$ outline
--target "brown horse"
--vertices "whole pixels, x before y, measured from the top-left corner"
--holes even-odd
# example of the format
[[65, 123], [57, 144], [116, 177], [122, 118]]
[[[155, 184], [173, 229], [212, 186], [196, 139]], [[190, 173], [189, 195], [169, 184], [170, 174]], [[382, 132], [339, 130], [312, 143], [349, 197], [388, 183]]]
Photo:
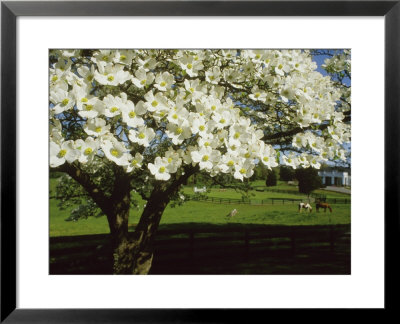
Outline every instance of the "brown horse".
[[316, 211], [319, 212], [319, 208], [323, 208], [324, 210], [325, 213], [327, 208], [331, 211], [329, 212], [332, 212], [332, 210], [331, 206], [327, 203], [322, 202], [318, 202], [317, 204], [316, 202]]

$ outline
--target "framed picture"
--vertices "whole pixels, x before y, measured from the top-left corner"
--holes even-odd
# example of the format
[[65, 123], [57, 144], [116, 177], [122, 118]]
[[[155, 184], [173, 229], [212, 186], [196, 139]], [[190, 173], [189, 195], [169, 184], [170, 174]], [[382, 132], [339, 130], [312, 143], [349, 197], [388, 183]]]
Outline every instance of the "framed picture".
[[[393, 309], [395, 301], [391, 297], [397, 281], [391, 264], [391, 247], [398, 243], [398, 184], [399, 26], [400, 4], [396, 1], [216, 1], [34, 2], [4, 1], [1, 7], [2, 23], [1, 174], [1, 320], [8, 323], [33, 322], [76, 323], [97, 322], [115, 323], [144, 322], [235, 322], [240, 317], [264, 315], [269, 309], [358, 308]], [[128, 125], [126, 136], [118, 135], [120, 140], [151, 148], [151, 141], [158, 131], [144, 144], [145, 126], [162, 121], [155, 116], [155, 106], [171, 97], [193, 107], [193, 112], [177, 108], [177, 119], [183, 120], [172, 131], [166, 125], [165, 132], [174, 145], [181, 144], [179, 137], [184, 131], [184, 119], [200, 121], [206, 113], [196, 92], [205, 93], [191, 80], [198, 75], [193, 56], [208, 57], [210, 75], [204, 76], [214, 96], [220, 91], [213, 86], [213, 80], [221, 74], [210, 65], [230, 66], [231, 56], [248, 58], [249, 69], [265, 69], [272, 59], [287, 55], [288, 69], [281, 74], [287, 78], [290, 70], [298, 69], [292, 59], [310, 52], [316, 57], [315, 67], [322, 70], [336, 54], [351, 65], [354, 77], [351, 82], [351, 98], [335, 97], [333, 90], [320, 91], [320, 103], [328, 96], [336, 105], [341, 99], [348, 107], [342, 120], [351, 121], [351, 190], [351, 250], [329, 270], [321, 263], [318, 271], [288, 271], [279, 263], [276, 272], [245, 270], [241, 272], [188, 270], [184, 272], [160, 269], [157, 276], [107, 276], [94, 260], [91, 268], [81, 268], [76, 242], [49, 238], [52, 227], [52, 206], [49, 202], [49, 163], [53, 170], [65, 172], [82, 184], [103, 212], [107, 210], [107, 195], [102, 196], [85, 176], [84, 169], [63, 168], [69, 148], [56, 141], [57, 136], [70, 136], [78, 115], [84, 118], [98, 102], [86, 110], [88, 100], [102, 100], [101, 116], [121, 134], [122, 125], [117, 124], [115, 102], [124, 98], [107, 87], [125, 76], [123, 71], [105, 70], [94, 78], [99, 87], [86, 93], [76, 105], [77, 115], [68, 120], [68, 98], [60, 97], [65, 84], [59, 83], [55, 65], [70, 64], [78, 77], [73, 82], [81, 83], [93, 65], [96, 72], [106, 68], [109, 56], [121, 64], [132, 55], [137, 55], [135, 62], [144, 62], [138, 73], [128, 76], [134, 90], [124, 89], [132, 99], [139, 91], [145, 100], [136, 101], [129, 114], [121, 112], [120, 121]], [[86, 141], [74, 146], [76, 160], [86, 163], [94, 149], [102, 156], [131, 172], [144, 158], [150, 167], [135, 180], [151, 183], [145, 176], [154, 175], [156, 180], [169, 180], [176, 172], [172, 166], [173, 152], [163, 152], [163, 157], [149, 161], [142, 150], [138, 156], [120, 150], [114, 140], [104, 135], [96, 148]], [[278, 119], [307, 96], [307, 86], [294, 93], [265, 76], [265, 84], [243, 84], [249, 89], [237, 91], [234, 85], [228, 97], [217, 104], [244, 106], [247, 99], [259, 110], [253, 121], [268, 111], [267, 94], [259, 90], [264, 86], [271, 94], [280, 93]], [[313, 204], [328, 211], [338, 207], [348, 220], [345, 232], [350, 232], [350, 207], [343, 198], [343, 207], [329, 206], [344, 197], [311, 196], [309, 191], [307, 204], [293, 196], [287, 200], [295, 209], [294, 216], [303, 225], [312, 225], [301, 207], [311, 214]], [[193, 188], [176, 199], [206, 200], [204, 182], [189, 177], [191, 169], [186, 167], [176, 182], [192, 181]], [[191, 165], [205, 171], [219, 169], [224, 175], [231, 165], [207, 167], [213, 153], [200, 152], [189, 151]], [[229, 211], [223, 220], [228, 223], [241, 223], [245, 209], [251, 209], [251, 199], [264, 206], [255, 189], [255, 198], [242, 198], [243, 210], [231, 209], [231, 202], [224, 201]], [[51, 249], [58, 245], [69, 246], [72, 269], [58, 266]], [[350, 186], [349, 174], [320, 171], [325, 185]], [[281, 240], [272, 240], [274, 247], [287, 244], [293, 254], [300, 235], [292, 231]], [[232, 178], [251, 178], [255, 166], [240, 165], [236, 171], [232, 160]], [[113, 251], [113, 274], [126, 274], [126, 265], [116, 253], [122, 244]], [[146, 200], [147, 205], [163, 203], [167, 191], [162, 184], [155, 186], [155, 198]], [[235, 118], [210, 112], [213, 128], [223, 130], [225, 122]], [[332, 70], [343, 89], [350, 88], [348, 70], [344, 68], [340, 72]], [[80, 124], [86, 133], [96, 139], [103, 124]], [[197, 235], [205, 241], [211, 239], [193, 231], [186, 233], [192, 258]], [[158, 49], [160, 71], [149, 73], [146, 66], [157, 53], [151, 49]], [[149, 273], [147, 247], [140, 265], [132, 273]], [[250, 253], [252, 236], [246, 231], [243, 237], [245, 257]], [[279, 60], [269, 68], [275, 76], [286, 68]], [[121, 195], [124, 181], [114, 180], [119, 183], [112, 191], [113, 200]], [[290, 165], [289, 157], [270, 154], [267, 158]], [[135, 208], [153, 212], [148, 219], [155, 217], [157, 209], [139, 203]], [[221, 205], [227, 190], [223, 185], [215, 189]], [[112, 232], [120, 216], [106, 214]], [[326, 248], [331, 251], [336, 243], [332, 230]], [[84, 217], [85, 211], [77, 210], [68, 220]], [[48, 110], [38, 108], [48, 104], [50, 97], [50, 148]], [[150, 61], [143, 61], [141, 49], [146, 49]], [[147, 83], [155, 84], [157, 97], [147, 87]], [[318, 131], [331, 130], [332, 125], [325, 123]], [[151, 112], [152, 121], [146, 120], [144, 111]], [[96, 243], [96, 249], [103, 251], [104, 243]], [[310, 255], [295, 255], [300, 262]], [[152, 222], [147, 222], [139, 226], [151, 228]], [[124, 100], [124, 109], [130, 106], [129, 100]], [[168, 78], [175, 69], [178, 77]], [[92, 123], [102, 123], [95, 115]], [[350, 136], [344, 130], [341, 139]], [[264, 157], [257, 155], [254, 159], [262, 161]], [[235, 117], [243, 117], [245, 109]], [[160, 95], [169, 90], [171, 95]], [[244, 60], [240, 71], [244, 73]]]

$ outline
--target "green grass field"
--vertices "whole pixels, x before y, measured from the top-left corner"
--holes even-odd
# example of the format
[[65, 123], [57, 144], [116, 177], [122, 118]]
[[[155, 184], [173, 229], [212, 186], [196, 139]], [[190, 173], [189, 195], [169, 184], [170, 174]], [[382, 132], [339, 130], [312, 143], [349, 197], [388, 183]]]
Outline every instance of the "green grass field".
[[[236, 224], [294, 225], [311, 225], [350, 224], [350, 204], [332, 204], [333, 212], [315, 212], [315, 207], [312, 213], [297, 213], [297, 203], [281, 202], [265, 205], [225, 204], [197, 201], [189, 201], [173, 208], [168, 205], [161, 220], [161, 227], [174, 224], [210, 224], [226, 225], [231, 223]], [[50, 199], [50, 237], [109, 233], [106, 217], [91, 217], [77, 221], [64, 221], [69, 217], [71, 209], [65, 210], [59, 210], [56, 199]], [[289, 193], [279, 193], [266, 191], [262, 192], [253, 190], [250, 195], [251, 199], [259, 200], [271, 198], [306, 199], [306, 197], [298, 194], [296, 187], [280, 182], [277, 186], [270, 189], [293, 190], [293, 194]], [[214, 187], [207, 195], [211, 197], [241, 199], [241, 194], [231, 189], [224, 191]], [[132, 231], [140, 218], [144, 203], [140, 198], [135, 197], [139, 202], [139, 208], [131, 210], [129, 223]], [[334, 192], [322, 191], [329, 198], [350, 198], [349, 195]], [[57, 179], [50, 179], [50, 195], [54, 194]], [[230, 219], [225, 216], [235, 208], [239, 213]], [[184, 188], [184, 192], [193, 195], [193, 188], [189, 186]], [[263, 181], [252, 183], [256, 186], [263, 185]]]
[[[314, 190], [313, 193], [326, 195], [325, 196], [328, 198], [348, 198], [351, 196], [350, 195], [338, 192], [335, 192], [327, 190], [321, 189], [317, 189], [319, 190]], [[297, 186], [287, 184], [286, 182], [282, 181], [278, 181], [278, 185], [273, 187], [268, 188], [272, 190], [277, 189], [282, 190], [293, 191], [294, 193], [298, 193], [298, 189]], [[252, 182], [252, 186], [265, 186], [265, 181], [259, 180], [255, 180], [257, 181]]]

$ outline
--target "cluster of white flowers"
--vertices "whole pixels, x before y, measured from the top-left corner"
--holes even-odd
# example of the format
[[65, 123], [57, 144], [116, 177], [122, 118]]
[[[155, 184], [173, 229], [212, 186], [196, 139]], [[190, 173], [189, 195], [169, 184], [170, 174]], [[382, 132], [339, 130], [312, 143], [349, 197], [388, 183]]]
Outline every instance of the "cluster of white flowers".
[[[90, 57], [79, 51], [56, 50], [51, 52], [52, 57], [58, 59], [50, 67], [50, 167], [56, 167], [66, 163], [93, 163], [94, 159], [103, 159], [123, 167], [128, 173], [146, 169], [158, 180], [167, 180], [184, 165], [196, 165], [210, 174], [229, 173], [239, 180], [251, 177], [256, 163], [262, 163], [269, 168], [277, 166], [279, 162], [295, 167], [319, 167], [320, 162], [337, 157], [345, 159], [345, 153], [341, 145], [350, 140], [350, 126], [343, 123], [344, 115], [335, 108], [340, 95], [329, 78], [315, 71], [316, 67], [307, 51], [291, 50], [107, 50], [90, 51]], [[267, 143], [264, 137], [274, 133], [284, 132], [297, 127], [305, 130], [294, 135], [292, 144], [294, 148], [305, 150], [302, 154], [294, 153], [278, 155], [279, 147]], [[311, 126], [323, 123], [330, 124], [319, 135]]]
[[350, 50], [344, 50], [342, 54], [335, 55], [331, 58], [325, 59], [324, 64], [321, 66], [325, 69], [334, 73], [339, 73], [343, 71], [345, 71], [351, 75], [351, 65], [350, 54]]

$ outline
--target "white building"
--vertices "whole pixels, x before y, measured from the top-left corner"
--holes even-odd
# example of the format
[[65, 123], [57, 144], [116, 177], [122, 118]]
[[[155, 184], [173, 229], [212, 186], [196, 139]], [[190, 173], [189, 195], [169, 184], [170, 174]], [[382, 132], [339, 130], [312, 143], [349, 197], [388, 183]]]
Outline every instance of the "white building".
[[322, 179], [322, 183], [327, 186], [351, 186], [351, 176], [347, 173], [349, 172], [335, 171], [319, 171], [318, 174]]

